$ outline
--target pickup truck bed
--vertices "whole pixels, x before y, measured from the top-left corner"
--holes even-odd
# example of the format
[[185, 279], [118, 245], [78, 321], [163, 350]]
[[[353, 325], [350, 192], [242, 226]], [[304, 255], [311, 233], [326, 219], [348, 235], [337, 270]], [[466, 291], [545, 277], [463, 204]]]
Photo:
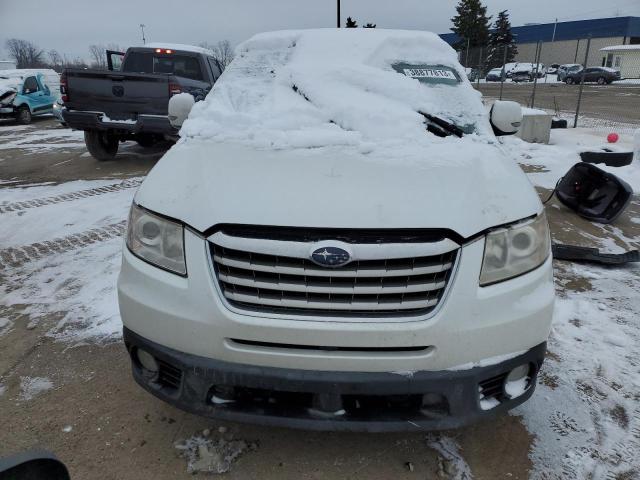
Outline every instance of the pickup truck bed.
[[141, 132], [164, 134], [176, 134], [175, 129], [170, 125], [167, 115], [168, 103], [170, 96], [170, 85], [176, 90], [177, 80], [171, 75], [97, 71], [99, 70], [68, 69], [66, 73], [67, 93], [65, 120], [72, 128], [84, 130], [117, 130], [134, 134]]

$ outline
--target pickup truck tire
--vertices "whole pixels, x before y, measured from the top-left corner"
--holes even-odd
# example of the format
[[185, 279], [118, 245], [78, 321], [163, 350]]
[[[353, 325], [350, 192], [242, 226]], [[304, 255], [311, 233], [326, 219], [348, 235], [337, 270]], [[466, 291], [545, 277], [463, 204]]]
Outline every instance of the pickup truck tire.
[[20, 107], [17, 112], [16, 119], [19, 124], [25, 125], [30, 124], [32, 120], [32, 116], [29, 107], [25, 105]]
[[118, 138], [114, 137], [102, 132], [96, 131], [85, 131], [84, 136], [87, 149], [94, 158], [100, 161], [107, 161], [114, 160], [118, 150], [119, 142]]

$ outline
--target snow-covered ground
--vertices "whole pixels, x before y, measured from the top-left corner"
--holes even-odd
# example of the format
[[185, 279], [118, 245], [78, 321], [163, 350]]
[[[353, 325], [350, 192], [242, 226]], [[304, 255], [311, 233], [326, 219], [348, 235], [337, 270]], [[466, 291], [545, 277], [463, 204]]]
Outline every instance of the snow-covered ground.
[[[80, 181], [64, 184], [2, 189], [0, 212], [3, 228], [0, 232], [0, 255], [10, 266], [0, 271], [5, 277], [0, 296], [0, 318], [7, 317], [7, 322], [13, 322], [11, 315], [28, 314], [32, 323], [56, 314], [60, 319], [51, 331], [54, 336], [80, 341], [88, 338], [103, 340], [118, 338], [121, 328], [115, 291], [115, 284], [119, 268], [122, 240], [120, 236], [139, 178], [116, 183], [112, 180]], [[28, 208], [32, 199], [53, 199], [54, 203]], [[89, 196], [65, 196], [74, 192], [94, 193]], [[6, 326], [0, 333], [9, 331]]]

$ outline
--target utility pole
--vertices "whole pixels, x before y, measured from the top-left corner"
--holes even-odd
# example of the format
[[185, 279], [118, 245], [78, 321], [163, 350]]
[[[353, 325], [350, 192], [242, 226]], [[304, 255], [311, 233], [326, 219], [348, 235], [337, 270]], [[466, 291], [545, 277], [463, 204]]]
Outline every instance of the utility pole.
[[585, 74], [586, 67], [587, 69], [592, 34], [589, 34], [586, 48], [583, 68], [581, 76], [580, 85], [574, 122], [574, 128], [577, 128], [583, 91]]
[[341, 28], [341, 0], [337, 0], [337, 28]]
[[558, 20], [557, 17], [555, 20], [553, 32], [551, 43], [555, 41], [556, 32]]
[[145, 34], [144, 33], [144, 29], [146, 25], [142, 24], [138, 25], [140, 26], [142, 34], [142, 38], [143, 44], [146, 44]]

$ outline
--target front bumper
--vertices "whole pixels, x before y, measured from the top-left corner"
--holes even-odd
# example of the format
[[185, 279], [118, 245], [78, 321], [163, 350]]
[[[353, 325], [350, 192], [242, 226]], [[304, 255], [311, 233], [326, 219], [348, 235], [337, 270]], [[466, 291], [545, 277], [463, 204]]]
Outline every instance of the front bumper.
[[149, 133], [176, 135], [178, 130], [171, 125], [167, 116], [155, 115], [139, 115], [136, 122], [124, 122], [112, 121], [106, 122], [102, 121], [103, 114], [98, 112], [94, 112], [74, 111], [65, 109], [62, 115], [65, 123], [73, 129], [84, 130], [114, 131], [118, 133], [126, 134]]
[[0, 119], [12, 118], [16, 118], [17, 113], [14, 107], [10, 106], [0, 106]]
[[[124, 327], [124, 341], [132, 360], [133, 377], [142, 387], [157, 397], [183, 410], [199, 415], [230, 421], [316, 430], [380, 431], [408, 431], [456, 428], [506, 411], [526, 401], [534, 391], [538, 372], [544, 359], [547, 343], [542, 343], [522, 354], [489, 366], [453, 371], [420, 371], [407, 373], [313, 371], [235, 364], [184, 353], [162, 346], [135, 333]], [[504, 391], [504, 379], [511, 369], [526, 363], [530, 369], [528, 388], [519, 396], [511, 399]], [[136, 358], [136, 349], [142, 349], [154, 356], [160, 367], [159, 373], [153, 376], [143, 369]], [[486, 399], [494, 399], [490, 409], [480, 401], [486, 393]]]

